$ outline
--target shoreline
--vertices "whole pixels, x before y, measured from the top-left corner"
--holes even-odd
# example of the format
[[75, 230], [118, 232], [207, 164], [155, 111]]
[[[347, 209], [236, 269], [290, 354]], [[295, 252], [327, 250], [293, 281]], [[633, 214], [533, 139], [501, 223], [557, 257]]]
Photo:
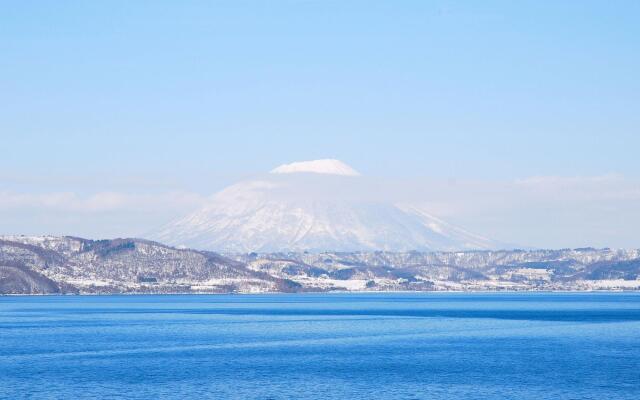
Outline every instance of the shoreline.
[[292, 292], [294, 293], [280, 292], [242, 293], [195, 293], [185, 292], [163, 293], [67, 293], [30, 294], [10, 293], [0, 294], [0, 297], [98, 297], [121, 296], [231, 296], [272, 296], [295, 295], [358, 295], [369, 294], [373, 295], [396, 294], [420, 294], [422, 295], [431, 294], [523, 294], [616, 294], [627, 293], [640, 294], [640, 289], [626, 290], [606, 290], [510, 290], [492, 291], [488, 290], [484, 291], [383, 291], [337, 291], [315, 292]]

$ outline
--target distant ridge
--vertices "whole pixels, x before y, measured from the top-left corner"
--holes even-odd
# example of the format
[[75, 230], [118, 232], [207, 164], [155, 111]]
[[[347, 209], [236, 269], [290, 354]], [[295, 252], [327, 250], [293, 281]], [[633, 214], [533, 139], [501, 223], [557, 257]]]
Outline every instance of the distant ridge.
[[175, 248], [147, 240], [130, 238], [94, 240], [71, 237], [41, 236], [0, 236], [0, 294], [95, 293], [237, 293], [328, 291], [381, 291], [554, 290], [640, 290], [640, 250], [587, 249], [442, 252], [331, 252], [315, 253], [301, 252], [255, 253], [223, 255], [212, 252]]

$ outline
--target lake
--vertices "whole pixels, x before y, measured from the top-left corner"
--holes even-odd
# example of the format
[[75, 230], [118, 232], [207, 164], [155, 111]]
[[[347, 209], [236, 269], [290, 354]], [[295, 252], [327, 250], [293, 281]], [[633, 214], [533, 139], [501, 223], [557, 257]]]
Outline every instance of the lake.
[[277, 399], [640, 399], [640, 293], [374, 293], [370, 294], [331, 294], [96, 296], [0, 296], [0, 398], [15, 399], [117, 398], [136, 399], [160, 398]]

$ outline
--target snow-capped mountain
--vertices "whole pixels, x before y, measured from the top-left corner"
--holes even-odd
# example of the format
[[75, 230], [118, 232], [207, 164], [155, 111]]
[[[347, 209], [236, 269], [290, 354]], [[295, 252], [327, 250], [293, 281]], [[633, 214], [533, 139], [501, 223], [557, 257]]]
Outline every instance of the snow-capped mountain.
[[235, 184], [214, 195], [207, 205], [191, 214], [170, 223], [147, 236], [152, 239], [179, 246], [226, 252], [322, 251], [411, 250], [447, 250], [490, 249], [500, 247], [496, 242], [454, 226], [417, 208], [370, 200], [360, 193], [355, 196], [360, 175], [355, 169], [338, 160], [316, 160], [279, 166], [263, 177]]

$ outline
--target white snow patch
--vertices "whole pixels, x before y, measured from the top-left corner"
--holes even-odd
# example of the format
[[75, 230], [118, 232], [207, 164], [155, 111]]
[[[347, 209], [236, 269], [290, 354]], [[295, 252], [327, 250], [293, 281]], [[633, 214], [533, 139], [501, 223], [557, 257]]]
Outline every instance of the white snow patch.
[[611, 280], [588, 280], [578, 281], [578, 285], [585, 289], [590, 289], [594, 290], [603, 289], [640, 289], [640, 280], [631, 280], [613, 279]]

